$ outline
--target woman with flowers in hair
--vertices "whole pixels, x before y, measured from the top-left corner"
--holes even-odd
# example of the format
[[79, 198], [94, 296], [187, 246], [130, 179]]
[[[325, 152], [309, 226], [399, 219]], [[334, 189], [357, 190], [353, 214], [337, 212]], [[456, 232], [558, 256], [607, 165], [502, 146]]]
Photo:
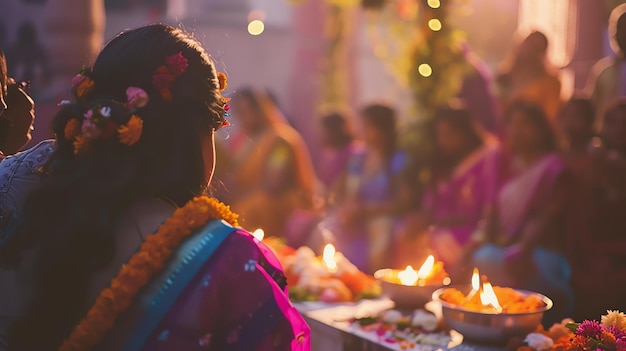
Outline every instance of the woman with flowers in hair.
[[228, 99], [220, 95], [226, 88], [226, 77], [217, 73], [211, 58], [192, 35], [171, 26], [155, 24], [124, 32], [110, 41], [101, 52], [91, 70], [85, 69], [72, 81], [77, 102], [63, 104], [53, 121], [57, 148], [42, 169], [42, 183], [29, 193], [15, 232], [0, 249], [0, 262], [15, 267], [16, 276], [1, 278], [0, 307], [12, 302], [14, 314], [0, 314], [0, 335], [9, 350], [309, 350], [309, 328], [288, 300], [282, 268], [270, 250], [238, 227], [237, 216], [217, 200], [203, 196], [214, 169], [214, 131], [227, 123]]

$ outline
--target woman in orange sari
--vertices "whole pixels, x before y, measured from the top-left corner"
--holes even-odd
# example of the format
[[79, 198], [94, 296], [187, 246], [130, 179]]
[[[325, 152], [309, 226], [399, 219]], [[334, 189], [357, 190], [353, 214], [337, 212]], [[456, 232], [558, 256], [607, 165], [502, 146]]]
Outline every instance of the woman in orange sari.
[[315, 175], [310, 156], [302, 138], [287, 122], [279, 109], [267, 92], [260, 90], [245, 89], [240, 91], [233, 100], [233, 114], [239, 124], [242, 134], [230, 143], [232, 158], [228, 167], [229, 173], [226, 179], [227, 196], [231, 198], [232, 207], [242, 215], [242, 224], [249, 229], [261, 228], [270, 236], [285, 236], [287, 223], [293, 216], [304, 213], [312, 207], [312, 203], [315, 183]]

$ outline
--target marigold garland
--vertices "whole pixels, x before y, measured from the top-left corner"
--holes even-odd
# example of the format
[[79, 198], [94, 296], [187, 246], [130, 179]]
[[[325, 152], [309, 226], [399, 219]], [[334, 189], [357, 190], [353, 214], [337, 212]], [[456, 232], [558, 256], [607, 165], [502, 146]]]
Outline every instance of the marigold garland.
[[75, 328], [59, 349], [61, 351], [81, 351], [90, 350], [102, 340], [108, 331], [112, 329], [118, 316], [129, 308], [140, 289], [148, 283], [150, 279], [160, 272], [173, 252], [183, 240], [202, 227], [211, 220], [222, 219], [234, 226], [238, 226], [238, 215], [232, 212], [228, 206], [213, 198], [203, 196], [195, 198], [181, 208], [177, 209], [174, 213], [158, 230], [155, 234], [148, 235], [138, 252], [132, 256], [128, 263], [122, 266], [118, 274], [111, 282], [110, 286], [102, 291], [85, 317]]

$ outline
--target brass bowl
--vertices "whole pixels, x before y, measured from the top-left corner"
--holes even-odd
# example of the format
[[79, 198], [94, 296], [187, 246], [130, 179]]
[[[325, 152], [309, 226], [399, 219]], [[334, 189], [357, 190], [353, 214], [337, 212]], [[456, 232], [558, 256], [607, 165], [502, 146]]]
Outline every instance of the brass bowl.
[[383, 294], [385, 295], [395, 302], [397, 309], [414, 309], [423, 308], [425, 304], [431, 301], [434, 292], [438, 289], [449, 284], [449, 282], [435, 285], [422, 285], [408, 286], [392, 282], [398, 280], [398, 273], [401, 270], [387, 269], [380, 269], [374, 273], [374, 276], [381, 284]]
[[[440, 302], [442, 307], [442, 315], [445, 322], [450, 328], [455, 330], [464, 336], [464, 340], [474, 341], [481, 343], [506, 343], [511, 337], [524, 337], [535, 330], [542, 320], [544, 312], [550, 310], [553, 306], [552, 300], [541, 294], [524, 290], [520, 290], [516, 289], [516, 291], [526, 296], [534, 295], [538, 297], [545, 303], [544, 307], [532, 312], [512, 313], [492, 313], [473, 311], [449, 303], [440, 299], [441, 295], [446, 288], [441, 288], [434, 292], [432, 296], [433, 300]], [[471, 289], [470, 285], [462, 287], [456, 287], [466, 295]]]

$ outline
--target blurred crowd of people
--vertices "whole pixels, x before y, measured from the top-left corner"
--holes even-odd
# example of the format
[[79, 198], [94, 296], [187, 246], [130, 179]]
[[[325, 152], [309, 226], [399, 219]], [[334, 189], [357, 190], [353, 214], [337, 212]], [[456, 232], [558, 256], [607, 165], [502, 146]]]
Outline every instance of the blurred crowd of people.
[[[559, 74], [547, 60], [548, 39], [540, 32], [532, 32], [518, 45], [492, 81], [477, 70], [456, 98], [440, 107], [426, 127], [430, 156], [416, 160], [411, 151], [399, 144], [400, 127], [394, 106], [378, 103], [367, 104], [354, 116], [344, 111], [324, 115], [319, 122], [321, 149], [314, 163], [300, 137], [289, 125], [270, 95], [263, 91], [243, 90], [233, 100], [235, 122], [240, 128], [223, 141], [222, 147], [235, 157], [217, 169], [224, 184], [217, 193], [242, 214], [247, 229], [263, 228], [268, 235], [282, 236], [292, 246], [308, 245], [318, 250], [329, 240], [360, 268], [368, 272], [387, 267], [420, 266], [427, 254], [433, 254], [446, 265], [455, 282], [469, 281], [473, 267], [478, 267], [493, 283], [546, 293], [556, 301], [551, 318], [556, 320], [565, 316], [593, 317], [607, 308], [624, 308], [626, 290], [626, 98], [620, 98], [625, 81], [615, 71], [623, 65], [622, 55], [601, 61], [589, 78], [589, 89], [563, 102]], [[622, 17], [614, 17], [615, 41], [621, 49], [626, 47]]]
[[[268, 235], [281, 236], [292, 246], [308, 245], [317, 249], [330, 240], [359, 267], [368, 272], [387, 267], [399, 268], [409, 264], [418, 267], [429, 253], [442, 260], [456, 283], [470, 279], [472, 267], [477, 267], [496, 284], [543, 292], [556, 301], [553, 317], [595, 317], [607, 308], [626, 309], [626, 168], [626, 96], [623, 53], [626, 48], [626, 16], [612, 16], [612, 26], [619, 55], [600, 61], [590, 77], [589, 89], [562, 102], [559, 75], [547, 60], [548, 41], [545, 35], [535, 31], [523, 40], [492, 82], [477, 70], [456, 98], [438, 109], [427, 126], [429, 157], [418, 160], [399, 141], [401, 132], [395, 107], [382, 103], [370, 103], [353, 116], [344, 110], [321, 117], [319, 127], [322, 148], [314, 161], [300, 135], [288, 122], [272, 95], [261, 89], [239, 89], [232, 100], [233, 128], [219, 142], [217, 152], [228, 156], [218, 158], [215, 195], [241, 213], [243, 226], [250, 231], [261, 227]], [[25, 86], [3, 76], [0, 147], [3, 154], [13, 154], [26, 143], [33, 122], [32, 105]], [[10, 195], [0, 192], [3, 210], [9, 207], [19, 211], [20, 204], [10, 204]], [[1, 212], [3, 232], [9, 224], [7, 211]], [[36, 164], [23, 177], [32, 177]]]

